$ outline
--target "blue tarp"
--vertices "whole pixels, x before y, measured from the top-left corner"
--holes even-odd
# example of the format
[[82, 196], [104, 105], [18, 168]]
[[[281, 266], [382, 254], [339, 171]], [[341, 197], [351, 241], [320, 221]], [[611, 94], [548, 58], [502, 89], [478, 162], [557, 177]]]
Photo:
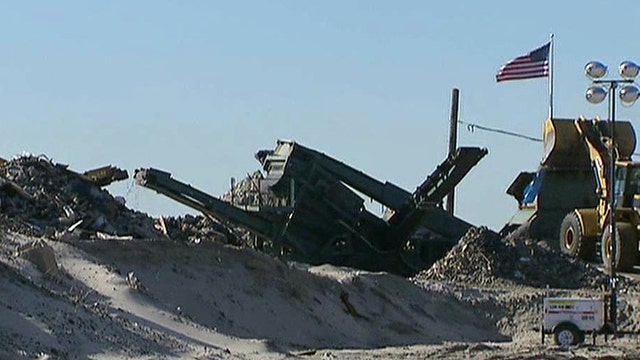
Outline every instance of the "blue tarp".
[[526, 187], [523, 192], [523, 204], [525, 205], [532, 204], [535, 200], [537, 196], [540, 189], [545, 172], [544, 169], [540, 169], [536, 174], [531, 182]]

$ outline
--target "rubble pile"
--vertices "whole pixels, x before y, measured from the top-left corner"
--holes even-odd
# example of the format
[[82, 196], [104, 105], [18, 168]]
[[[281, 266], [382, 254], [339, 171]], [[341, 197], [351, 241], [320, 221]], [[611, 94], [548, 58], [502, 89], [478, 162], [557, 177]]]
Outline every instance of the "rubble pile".
[[86, 177], [70, 170], [64, 165], [55, 163], [44, 157], [25, 155], [4, 163], [0, 167], [0, 228], [34, 236], [51, 236], [60, 237], [64, 236], [101, 237], [128, 236], [144, 238], [156, 237], [161, 234], [154, 228], [154, 220], [145, 214], [128, 209], [122, 199], [115, 198]]
[[485, 227], [471, 228], [465, 236], [449, 251], [445, 257], [439, 260], [429, 269], [418, 274], [415, 280], [442, 280], [482, 285], [490, 285], [505, 281], [527, 286], [561, 288], [573, 289], [583, 287], [600, 288], [606, 281], [606, 277], [593, 267], [579, 260], [573, 259], [532, 240], [519, 238], [501, 239], [499, 235]]
[[160, 219], [161, 229], [167, 236], [173, 240], [193, 244], [197, 244], [203, 241], [215, 241], [230, 244], [239, 244], [237, 237], [229, 228], [222, 224], [201, 215], [194, 216], [192, 215], [187, 215], [176, 217], [164, 217]]
[[267, 187], [263, 185], [264, 177], [261, 171], [256, 171], [242, 180], [234, 184], [232, 190], [222, 195], [221, 199], [238, 206], [277, 206], [282, 203], [282, 199], [277, 198]]

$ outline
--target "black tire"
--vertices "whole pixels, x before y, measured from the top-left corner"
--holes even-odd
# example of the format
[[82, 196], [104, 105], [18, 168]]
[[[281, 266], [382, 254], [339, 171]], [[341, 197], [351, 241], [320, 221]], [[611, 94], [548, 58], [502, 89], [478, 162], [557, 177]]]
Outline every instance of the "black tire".
[[[617, 270], [626, 271], [632, 270], [636, 262], [638, 250], [638, 241], [636, 232], [634, 226], [628, 223], [616, 223], [616, 240], [615, 263], [615, 267]], [[612, 245], [610, 233], [610, 227], [607, 225], [603, 233], [601, 244], [601, 255], [604, 266], [610, 269], [612, 262]]]
[[584, 341], [584, 333], [578, 329], [575, 325], [567, 323], [563, 323], [558, 325], [554, 330], [554, 340], [557, 345], [562, 346], [571, 346], [579, 344]]
[[596, 243], [595, 239], [584, 236], [584, 232], [580, 220], [575, 212], [571, 212], [566, 215], [561, 224], [559, 238], [561, 251], [573, 257], [577, 257], [584, 260], [592, 260], [595, 256]]

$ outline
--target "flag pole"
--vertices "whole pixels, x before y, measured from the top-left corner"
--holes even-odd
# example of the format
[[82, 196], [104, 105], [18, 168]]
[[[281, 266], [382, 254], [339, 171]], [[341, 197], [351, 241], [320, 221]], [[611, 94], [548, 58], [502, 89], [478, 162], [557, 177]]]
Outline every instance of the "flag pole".
[[549, 118], [553, 120], [553, 86], [554, 78], [553, 74], [554, 70], [554, 35], [552, 32], [550, 35], [550, 47], [549, 60], [550, 58], [549, 65]]

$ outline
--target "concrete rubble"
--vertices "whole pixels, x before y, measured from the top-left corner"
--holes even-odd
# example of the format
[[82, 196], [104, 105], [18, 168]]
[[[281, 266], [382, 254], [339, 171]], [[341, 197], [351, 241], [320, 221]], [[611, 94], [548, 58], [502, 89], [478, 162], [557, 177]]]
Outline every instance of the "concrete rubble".
[[249, 174], [243, 179], [237, 182], [236, 179], [232, 180], [233, 187], [226, 193], [221, 196], [221, 199], [238, 206], [275, 206], [280, 205], [279, 200], [276, 196], [265, 189], [260, 188], [261, 181], [264, 177], [261, 171], [256, 171], [251, 174]]
[[229, 227], [201, 215], [185, 215], [174, 217], [163, 217], [158, 220], [156, 227], [166, 234], [170, 239], [181, 242], [196, 245], [204, 241], [214, 241], [227, 244], [237, 245], [241, 245], [238, 235], [232, 232]]
[[438, 261], [430, 268], [418, 274], [415, 278], [419, 280], [441, 280], [482, 285], [487, 285], [503, 282], [510, 282], [516, 284], [544, 288], [548, 287], [570, 289], [586, 287], [598, 288], [604, 285], [607, 280], [606, 276], [591, 265], [580, 260], [569, 257], [559, 251], [553, 250], [544, 242], [536, 242], [523, 238], [513, 238], [501, 239], [498, 234], [484, 227], [471, 229], [445, 257]]
[[154, 220], [145, 214], [128, 209], [121, 200], [115, 197], [85, 176], [69, 170], [67, 165], [55, 163], [45, 157], [21, 156], [5, 163], [0, 168], [0, 202], [1, 206], [0, 225], [3, 229], [31, 235], [64, 238], [90, 238], [102, 233], [103, 237], [116, 236], [131, 236], [141, 238], [157, 237], [161, 234], [153, 227]]
[[[253, 238], [247, 232], [230, 224], [224, 224], [200, 215], [195, 216], [191, 215], [154, 219], [143, 213], [129, 209], [121, 197], [113, 196], [102, 187], [111, 181], [124, 179], [126, 172], [110, 166], [88, 171], [81, 174], [70, 170], [67, 165], [56, 163], [46, 157], [26, 155], [3, 162], [0, 166], [0, 228], [34, 236], [42, 236], [63, 240], [71, 240], [77, 238], [115, 239], [138, 238], [157, 238], [164, 235], [174, 240], [194, 244], [204, 241], [217, 241], [228, 244], [241, 245], [250, 243], [242, 238]], [[250, 176], [237, 184], [236, 188], [226, 196], [235, 200], [237, 204], [250, 205], [259, 202], [252, 190], [252, 177]], [[260, 175], [258, 171], [253, 177]]]
[[48, 279], [57, 282], [61, 281], [60, 280], [61, 273], [52, 248], [42, 240], [37, 240], [18, 247], [15, 252], [15, 256], [19, 256], [33, 263], [40, 272]]

